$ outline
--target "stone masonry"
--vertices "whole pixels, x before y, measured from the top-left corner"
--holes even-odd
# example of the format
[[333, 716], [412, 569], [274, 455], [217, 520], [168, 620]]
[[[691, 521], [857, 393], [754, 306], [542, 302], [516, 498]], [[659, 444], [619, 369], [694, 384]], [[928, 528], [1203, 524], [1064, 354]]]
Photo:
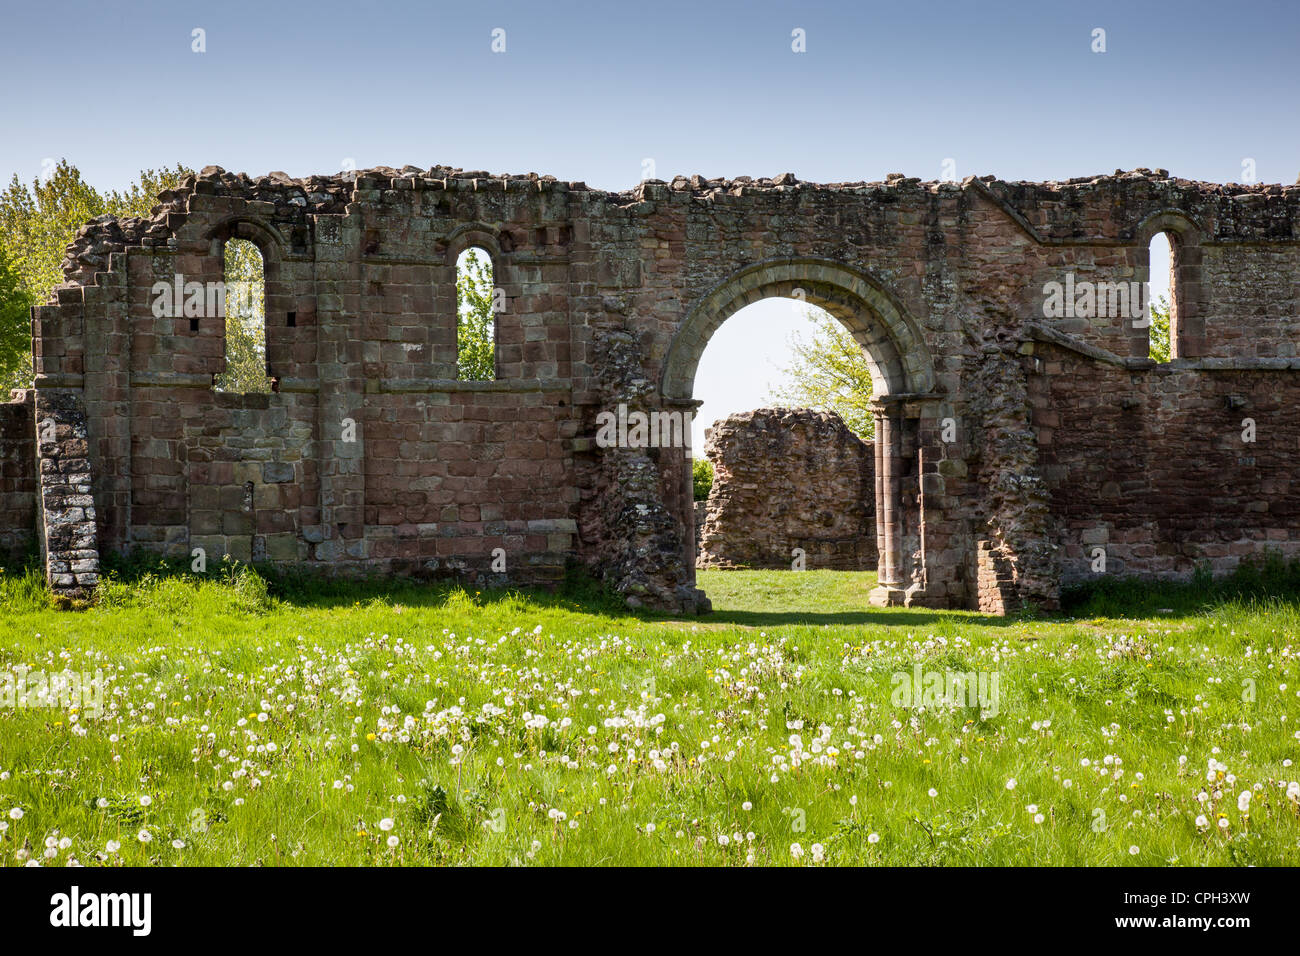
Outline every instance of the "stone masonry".
[[22, 390], [13, 392], [11, 401], [0, 404], [0, 567], [13, 560], [22, 560], [36, 544], [36, 494], [37, 490], [35, 440], [34, 390]]
[[705, 452], [715, 470], [700, 539], [696, 567], [790, 569], [799, 561], [806, 569], [876, 570], [878, 562], [874, 516], [874, 450], [850, 431], [837, 414], [803, 409], [768, 408], [730, 415], [707, 430]]
[[[873, 368], [875, 425], [872, 503], [879, 553], [877, 603], [954, 607], [1053, 606], [1062, 584], [1103, 574], [1186, 576], [1201, 562], [1222, 573], [1265, 548], [1300, 555], [1300, 415], [1300, 186], [1200, 184], [1148, 169], [1048, 183], [1004, 182], [988, 176], [941, 184], [892, 174], [885, 182], [803, 184], [794, 177], [650, 180], [619, 194], [545, 176], [409, 167], [294, 179], [280, 172], [253, 178], [211, 167], [160, 197], [150, 219], [96, 219], [68, 247], [64, 284], [33, 313], [36, 389], [0, 414], [0, 539], [18, 547], [35, 532], [53, 588], [71, 596], [90, 592], [102, 554], [140, 548], [184, 559], [196, 550], [345, 575], [395, 574], [517, 584], [553, 584], [571, 561], [587, 565], [632, 604], [685, 613], [708, 608], [695, 583], [690, 451], [672, 444], [600, 440], [599, 420], [615, 411], [667, 417], [693, 412], [696, 366], [715, 328], [745, 305], [767, 296], [793, 296], [831, 311], [860, 342]], [[265, 258], [267, 394], [229, 395], [211, 387], [224, 366], [224, 318], [158, 309], [157, 283], [221, 281], [224, 242], [250, 239]], [[471, 244], [489, 252], [505, 307], [496, 320], [496, 381], [457, 381], [455, 258]], [[1145, 327], [1124, 313], [1115, 286], [1147, 279], [1149, 239], [1158, 231], [1172, 236], [1177, 313], [1171, 362], [1150, 360]], [[1091, 291], [1065, 311], [1049, 307], [1050, 284]]]
[[37, 506], [50, 585], [59, 596], [83, 599], [90, 596], [98, 582], [99, 562], [96, 509], [92, 489], [92, 468], [89, 456], [89, 428], [81, 396], [73, 390], [37, 390], [35, 405], [36, 443], [39, 464]]

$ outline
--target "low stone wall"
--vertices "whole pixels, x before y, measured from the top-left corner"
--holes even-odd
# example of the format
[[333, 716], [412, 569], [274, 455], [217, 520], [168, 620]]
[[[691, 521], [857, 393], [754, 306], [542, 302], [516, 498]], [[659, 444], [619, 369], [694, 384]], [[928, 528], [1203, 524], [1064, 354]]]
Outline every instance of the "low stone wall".
[[801, 552], [806, 569], [876, 570], [878, 562], [874, 518], [874, 456], [872, 446], [858, 439], [836, 414], [802, 409], [775, 408], [735, 414], [714, 424], [706, 433], [706, 454], [716, 470], [702, 527], [697, 528], [697, 567], [790, 569]]
[[1014, 564], [994, 541], [983, 540], [977, 543], [977, 607], [981, 612], [997, 615], [1004, 615], [1018, 609], [1021, 605]]
[[0, 404], [0, 562], [21, 558], [34, 547], [36, 530], [36, 457], [34, 419], [34, 391], [13, 391], [11, 401]]

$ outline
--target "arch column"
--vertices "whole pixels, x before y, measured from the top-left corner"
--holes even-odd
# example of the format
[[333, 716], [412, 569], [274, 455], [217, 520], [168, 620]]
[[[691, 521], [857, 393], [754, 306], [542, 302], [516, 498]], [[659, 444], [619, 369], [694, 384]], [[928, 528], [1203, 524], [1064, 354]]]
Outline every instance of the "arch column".
[[948, 606], [960, 587], [954, 589], [960, 565], [952, 559], [951, 529], [941, 532], [937, 546], [927, 539], [927, 523], [937, 522], [942, 526], [947, 508], [943, 478], [938, 470], [933, 431], [940, 394], [908, 394], [883, 395], [871, 402], [875, 424], [875, 486], [877, 543], [879, 556], [877, 587], [870, 594], [871, 603], [881, 606], [902, 605]]
[[877, 585], [870, 593], [870, 603], [880, 606], [904, 604], [910, 582], [904, 572], [903, 548], [904, 528], [902, 489], [907, 460], [904, 447], [905, 431], [902, 420], [902, 402], [885, 399], [873, 402], [875, 426], [875, 490], [877, 547], [879, 556]]
[[[697, 536], [698, 530], [695, 526], [693, 464], [694, 453], [692, 433], [694, 417], [702, 402], [694, 399], [664, 400], [665, 408], [684, 414], [684, 434], [687, 440], [684, 449], [660, 449], [661, 461], [661, 470], [667, 479], [666, 488], [677, 488], [676, 501], [672, 502], [670, 510], [682, 515], [683, 532], [681, 546], [681, 556], [689, 585], [694, 587], [696, 583]], [[673, 472], [680, 470], [679, 474], [674, 481]]]

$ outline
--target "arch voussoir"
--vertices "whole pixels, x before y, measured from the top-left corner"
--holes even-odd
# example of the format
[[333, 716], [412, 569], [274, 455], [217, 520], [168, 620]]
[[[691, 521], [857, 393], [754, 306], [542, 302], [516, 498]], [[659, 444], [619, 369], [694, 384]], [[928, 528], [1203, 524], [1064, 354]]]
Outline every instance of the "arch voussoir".
[[718, 327], [731, 315], [746, 305], [775, 296], [793, 297], [823, 307], [845, 325], [863, 347], [870, 363], [877, 393], [930, 393], [937, 386], [932, 358], [916, 323], [878, 282], [858, 270], [833, 261], [812, 259], [784, 259], [760, 262], [739, 271], [709, 290], [685, 317], [668, 350], [661, 379], [661, 394], [667, 399], [688, 399], [693, 391], [695, 374], [705, 346]]

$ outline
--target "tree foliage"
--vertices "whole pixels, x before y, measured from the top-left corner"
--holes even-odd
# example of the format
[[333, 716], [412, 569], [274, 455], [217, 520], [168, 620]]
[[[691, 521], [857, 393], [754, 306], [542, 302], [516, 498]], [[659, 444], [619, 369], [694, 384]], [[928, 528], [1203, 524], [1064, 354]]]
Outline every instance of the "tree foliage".
[[33, 180], [30, 189], [14, 175], [8, 187], [0, 196], [0, 244], [5, 246], [18, 272], [24, 288], [36, 301], [44, 301], [63, 278], [60, 265], [67, 247], [81, 226], [107, 211], [104, 198], [82, 179], [78, 169], [62, 160], [43, 177]]
[[707, 500], [714, 480], [714, 468], [711, 462], [706, 458], [692, 460], [693, 499], [697, 501]]
[[808, 317], [817, 326], [809, 341], [795, 332], [790, 343], [795, 358], [785, 370], [789, 384], [773, 390], [773, 399], [788, 405], [837, 412], [850, 430], [864, 440], [870, 440], [874, 433], [874, 416], [870, 408], [873, 388], [868, 360], [861, 346], [834, 317], [825, 312], [809, 310]]
[[7, 399], [9, 390], [29, 386], [33, 379], [30, 333], [30, 309], [33, 299], [23, 287], [20, 276], [4, 246], [0, 244], [0, 402]]
[[482, 250], [472, 247], [462, 252], [458, 260], [456, 286], [458, 307], [457, 352], [459, 378], [463, 380], [495, 380], [495, 315], [493, 310], [494, 284], [491, 259]]
[[1161, 295], [1158, 300], [1149, 304], [1151, 319], [1149, 331], [1149, 357], [1156, 362], [1167, 362], [1171, 359], [1170, 318], [1170, 304], [1166, 296]]

